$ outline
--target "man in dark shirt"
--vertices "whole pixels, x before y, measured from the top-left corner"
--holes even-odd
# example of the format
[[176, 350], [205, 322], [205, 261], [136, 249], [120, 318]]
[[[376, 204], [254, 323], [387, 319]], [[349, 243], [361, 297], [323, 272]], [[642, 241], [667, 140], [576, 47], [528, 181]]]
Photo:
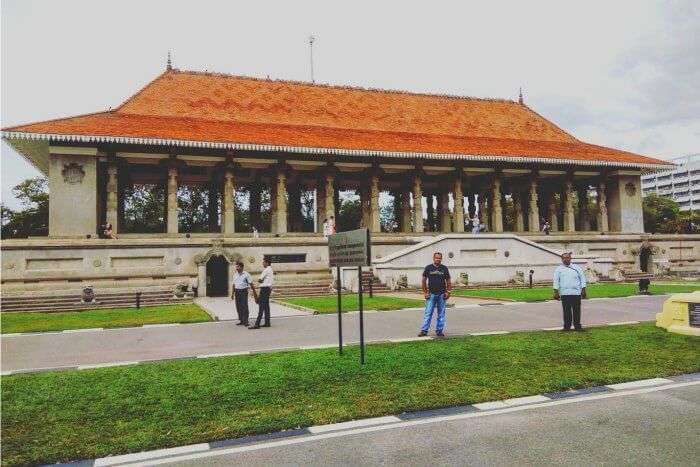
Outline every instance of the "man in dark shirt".
[[424, 313], [424, 319], [419, 337], [427, 336], [431, 324], [434, 307], [437, 307], [436, 335], [439, 337], [444, 337], [445, 313], [446, 300], [450, 297], [450, 293], [452, 285], [448, 268], [441, 264], [442, 256], [441, 252], [435, 252], [433, 256], [433, 263], [425, 267], [422, 279], [422, 288], [426, 301], [426, 305]]

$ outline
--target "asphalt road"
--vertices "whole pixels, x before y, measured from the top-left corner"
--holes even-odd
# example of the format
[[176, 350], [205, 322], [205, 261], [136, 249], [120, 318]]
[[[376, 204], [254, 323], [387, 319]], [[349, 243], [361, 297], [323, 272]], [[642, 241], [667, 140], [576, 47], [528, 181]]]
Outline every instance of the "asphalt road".
[[[134, 362], [248, 351], [261, 351], [323, 345], [337, 345], [337, 315], [321, 315], [279, 318], [272, 321], [272, 327], [249, 331], [231, 321], [121, 329], [91, 330], [2, 337], [2, 372], [125, 362]], [[547, 328], [562, 326], [560, 302], [480, 305], [475, 305], [448, 309], [446, 323], [446, 335], [462, 335], [474, 332], [507, 330], [511, 331]], [[582, 323], [586, 326], [615, 322], [654, 320], [667, 296], [640, 296], [617, 299], [592, 299], [583, 302]], [[371, 312], [365, 314], [365, 337], [367, 342], [416, 337], [422, 318], [422, 310], [401, 310], [388, 312]], [[344, 339], [346, 343], [359, 341], [358, 313], [343, 314]]]
[[595, 395], [588, 400], [568, 401], [560, 405], [549, 404], [483, 414], [474, 417], [451, 420], [438, 419], [421, 424], [398, 424], [399, 426], [349, 430], [336, 436], [319, 436], [283, 443], [269, 442], [167, 459], [168, 465], [324, 466], [435, 465], [536, 466], [545, 465], [586, 466], [590, 465], [679, 466], [698, 465], [700, 458], [700, 385], [690, 386], [604, 398]]

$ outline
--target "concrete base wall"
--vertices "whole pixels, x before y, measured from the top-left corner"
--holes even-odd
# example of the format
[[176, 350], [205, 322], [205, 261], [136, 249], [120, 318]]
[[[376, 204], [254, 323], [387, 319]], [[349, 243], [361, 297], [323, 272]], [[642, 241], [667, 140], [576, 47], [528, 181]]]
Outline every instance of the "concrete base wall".
[[[304, 254], [306, 261], [298, 263], [275, 262], [274, 268], [279, 274], [297, 275], [301, 278], [315, 271], [328, 271], [327, 241], [321, 236], [258, 237], [222, 238], [214, 235], [188, 238], [121, 238], [117, 240], [90, 239], [72, 240], [50, 239], [6, 240], [1, 243], [2, 257], [2, 294], [42, 290], [76, 289], [89, 284], [98, 287], [136, 287], [158, 285], [172, 285], [201, 275], [201, 268], [195, 260], [204, 256], [224, 252], [228, 258], [241, 258], [251, 273], [260, 272], [262, 257], [267, 254]], [[599, 235], [587, 234], [565, 235], [485, 235], [449, 234], [461, 238], [438, 246], [444, 254], [446, 264], [461, 268], [469, 274], [471, 282], [502, 283], [514, 277], [516, 271], [524, 271], [526, 280], [529, 269], [537, 270], [535, 280], [545, 280], [558, 262], [557, 254], [563, 250], [572, 250], [575, 258], [584, 260], [588, 266], [600, 273], [614, 275], [622, 269], [640, 269], [639, 254], [643, 244], [651, 249], [651, 271], [658, 274], [680, 267], [700, 270], [700, 235]], [[428, 234], [423, 236], [409, 235], [379, 235], [374, 237], [372, 251], [376, 271], [381, 270], [383, 258], [435, 237]], [[429, 247], [422, 256], [414, 258], [415, 264], [403, 263], [399, 260], [392, 266], [398, 269], [428, 264], [433, 251]], [[538, 248], [526, 242], [531, 242], [545, 248]]]

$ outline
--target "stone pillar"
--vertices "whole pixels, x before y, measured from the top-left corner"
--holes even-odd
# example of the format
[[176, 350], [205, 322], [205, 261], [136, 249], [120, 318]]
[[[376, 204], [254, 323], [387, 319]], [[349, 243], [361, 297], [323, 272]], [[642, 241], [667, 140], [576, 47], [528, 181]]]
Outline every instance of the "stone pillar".
[[369, 219], [370, 223], [369, 228], [371, 232], [377, 233], [381, 232], [379, 205], [379, 176], [374, 172], [371, 177], [369, 189], [369, 200], [370, 204], [369, 209], [370, 217]]
[[538, 183], [534, 176], [530, 183], [529, 194], [528, 224], [529, 232], [538, 232], [540, 227], [539, 222], [538, 193], [537, 194]]
[[119, 218], [118, 211], [119, 213], [118, 190], [118, 167], [116, 163], [110, 163], [107, 170], [108, 174], [108, 177], [106, 189], [106, 222], [112, 224], [114, 234], [119, 233]]
[[414, 232], [418, 233], [422, 233], [424, 230], [423, 222], [422, 201], [422, 185], [420, 176], [416, 176], [414, 179], [413, 189], [414, 209], [414, 217], [413, 221], [414, 228]]
[[440, 193], [441, 223], [441, 231], [447, 233], [452, 232], [452, 218], [449, 207], [449, 191], [445, 191]]
[[573, 184], [571, 180], [567, 180], [565, 183], [564, 213], [564, 232], [575, 232], [574, 200], [574, 193]]
[[[337, 231], [337, 220], [335, 217], [336, 209], [334, 196], [335, 198], [334, 178], [332, 174], [325, 174], [325, 198], [324, 202], [325, 208], [325, 213], [324, 218], [329, 219], [333, 216]], [[322, 218], [320, 222], [323, 222]]]
[[321, 179], [317, 181], [315, 193], [316, 215], [316, 220], [315, 233], [323, 233], [323, 221], [325, 217], [325, 204], [326, 200], [325, 187], [325, 179]]
[[412, 221], [411, 216], [410, 193], [403, 191], [401, 194], [401, 207], [402, 211], [401, 220], [401, 231], [406, 233], [411, 232], [411, 227]]
[[286, 188], [286, 175], [283, 168], [278, 168], [277, 171], [276, 187], [274, 196], [275, 200], [275, 210], [272, 212], [275, 225], [275, 234], [283, 234], [287, 233], [287, 211]]
[[458, 176], [455, 181], [453, 194], [454, 196], [454, 211], [452, 231], [462, 233], [460, 232], [464, 232], [464, 200], [462, 186], [462, 179]]
[[434, 231], [435, 220], [434, 209], [434, 202], [432, 194], [426, 194], [426, 218], [428, 229], [428, 231]]
[[361, 213], [361, 228], [370, 228], [371, 221], [370, 210], [370, 203], [369, 199], [370, 197], [369, 190], [366, 183], [363, 180], [360, 184], [359, 193], [360, 197]]
[[175, 167], [168, 167], [167, 214], [167, 234], [178, 234], [178, 201], [177, 197], [178, 183], [177, 176], [178, 178], [178, 169]]
[[[224, 235], [232, 235], [235, 231], [235, 212], [234, 207], [235, 187], [233, 169], [227, 168], [224, 175], [223, 204], [223, 219], [222, 231]], [[251, 191], [250, 201], [250, 205], [252, 208], [252, 193]]]
[[590, 231], [591, 229], [589, 212], [588, 207], [588, 185], [583, 186], [585, 187], [580, 187], [578, 191], [579, 222], [579, 231]]
[[[256, 178], [250, 187], [249, 192], [250, 197], [249, 212], [249, 221], [251, 228], [255, 227], [258, 231], [262, 231], [262, 226], [260, 222], [261, 214], [261, 187], [260, 183]], [[234, 196], [235, 194], [235, 188], [234, 190]]]
[[491, 194], [492, 203], [491, 220], [491, 231], [498, 233], [503, 233], [503, 215], [501, 201], [501, 182], [500, 175], [496, 175], [493, 180]]
[[479, 216], [480, 223], [483, 223], [490, 231], [489, 220], [490, 219], [489, 212], [489, 202], [484, 193], [479, 193]]
[[523, 210], [523, 198], [522, 193], [518, 192], [512, 193], [514, 206], [515, 216], [515, 232], [522, 232], [525, 230]]
[[556, 199], [554, 192], [549, 192], [548, 199], [548, 216], [550, 224], [551, 231], [557, 231], [559, 230], [557, 210]]
[[597, 227], [598, 231], [605, 232], [609, 231], [609, 226], [607, 204], [606, 186], [604, 181], [602, 181], [596, 186], [597, 194], [598, 205], [597, 222]]

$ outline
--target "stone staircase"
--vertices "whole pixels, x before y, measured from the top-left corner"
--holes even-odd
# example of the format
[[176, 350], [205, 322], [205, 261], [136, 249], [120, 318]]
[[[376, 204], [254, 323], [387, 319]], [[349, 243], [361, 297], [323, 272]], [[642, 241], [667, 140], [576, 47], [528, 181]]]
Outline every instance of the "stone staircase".
[[642, 279], [652, 279], [654, 274], [643, 272], [640, 270], [623, 270], [623, 277], [624, 282], [636, 282]]
[[[0, 309], [3, 312], [22, 311], [51, 312], [93, 309], [98, 308], [117, 308], [136, 307], [136, 290], [124, 290], [96, 289], [94, 302], [88, 303], [82, 303], [80, 292], [74, 291], [61, 294], [57, 292], [50, 294], [17, 294], [1, 296]], [[171, 288], [147, 288], [141, 289], [140, 306], [186, 303], [191, 303], [193, 299], [191, 291], [187, 293], [181, 298], [174, 297]]]
[[[333, 282], [333, 274], [329, 271], [302, 274], [276, 273], [275, 278], [275, 284], [272, 294], [272, 298], [311, 297], [332, 295], [336, 293], [335, 289], [331, 286]], [[369, 285], [371, 280], [373, 293], [391, 292], [391, 291], [386, 285], [381, 283], [378, 278], [374, 276], [372, 271], [363, 271], [363, 292], [369, 293]]]
[[373, 293], [377, 293], [392, 292], [386, 285], [381, 283], [378, 277], [374, 276], [373, 271], [362, 271], [362, 284], [363, 292], [367, 293], [369, 292], [370, 282], [371, 281]]

